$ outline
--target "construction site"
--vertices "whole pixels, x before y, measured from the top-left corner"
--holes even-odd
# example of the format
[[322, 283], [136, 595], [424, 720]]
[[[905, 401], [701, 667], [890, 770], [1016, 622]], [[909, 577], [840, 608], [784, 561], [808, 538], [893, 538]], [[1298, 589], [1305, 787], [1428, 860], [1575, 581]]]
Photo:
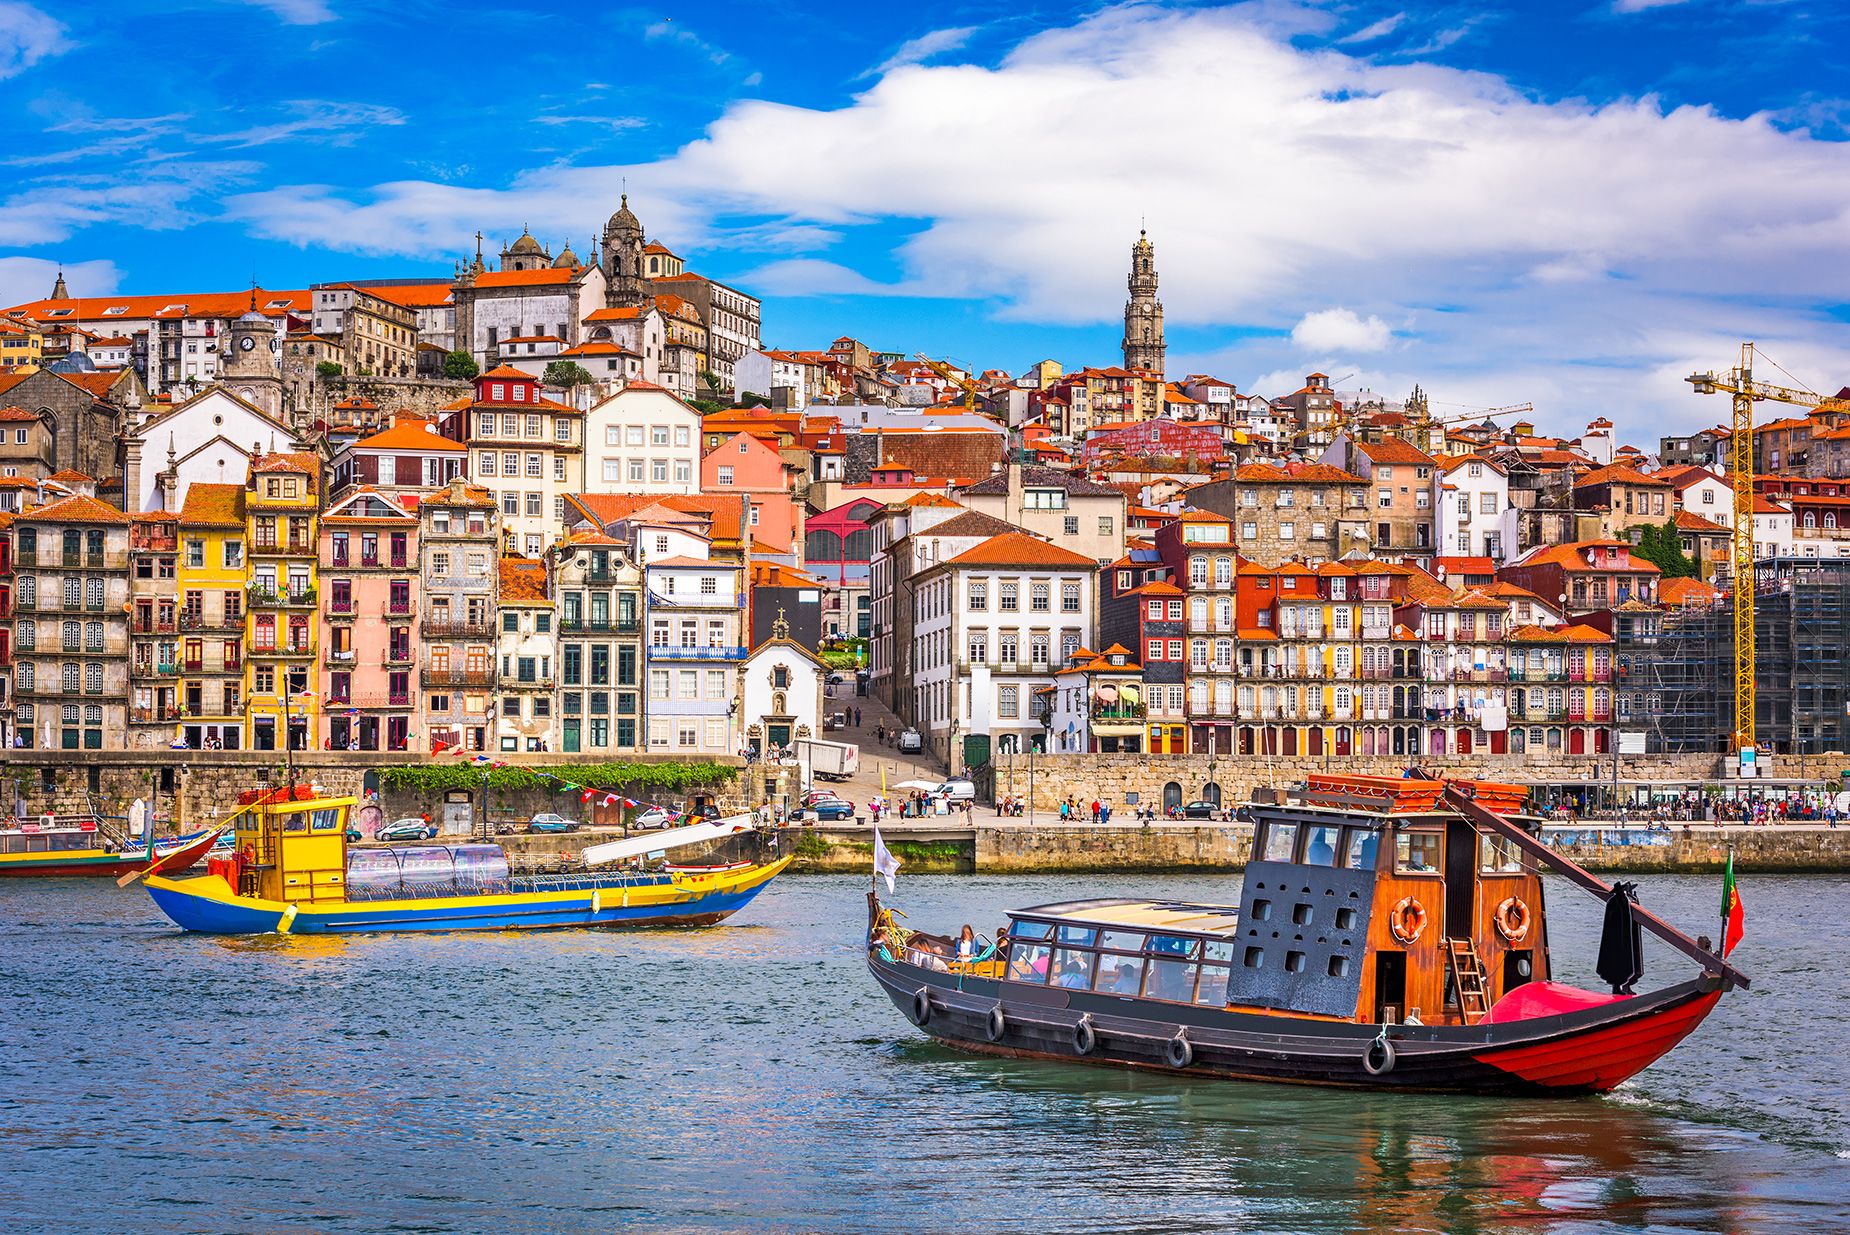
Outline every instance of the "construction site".
[[[1754, 597], [1754, 733], [1761, 749], [1783, 754], [1820, 754], [1850, 750], [1850, 561], [1785, 558], [1756, 563]], [[1721, 753], [1731, 749], [1736, 664], [1734, 600], [1726, 593], [1715, 602], [1665, 612], [1658, 646], [1645, 663], [1661, 700], [1652, 747], [1667, 753]]]

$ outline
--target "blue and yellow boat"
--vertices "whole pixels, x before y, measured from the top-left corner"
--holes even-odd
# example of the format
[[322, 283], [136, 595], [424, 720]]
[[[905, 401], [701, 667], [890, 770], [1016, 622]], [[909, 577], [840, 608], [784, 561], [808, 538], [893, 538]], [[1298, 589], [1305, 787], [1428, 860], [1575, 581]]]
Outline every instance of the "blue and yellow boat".
[[[152, 874], [144, 880], [158, 908], [185, 930], [218, 934], [301, 934], [602, 927], [700, 926], [718, 923], [749, 903], [792, 857], [646, 870], [639, 863], [674, 849], [755, 839], [748, 817], [680, 828], [665, 834], [589, 846], [578, 856], [586, 869], [557, 874], [513, 876], [505, 849], [495, 844], [348, 847], [347, 823], [357, 799], [317, 797], [300, 788], [255, 795], [235, 817], [237, 847], [233, 857], [209, 860], [207, 874], [183, 880]], [[597, 869], [624, 862], [632, 869]]]

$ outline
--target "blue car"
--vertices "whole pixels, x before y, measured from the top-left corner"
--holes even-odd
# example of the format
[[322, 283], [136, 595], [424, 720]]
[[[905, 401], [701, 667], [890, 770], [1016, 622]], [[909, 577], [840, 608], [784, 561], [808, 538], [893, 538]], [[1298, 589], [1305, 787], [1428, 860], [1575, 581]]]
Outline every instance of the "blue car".
[[819, 799], [803, 809], [802, 813], [820, 822], [851, 820], [855, 817], [855, 808], [852, 803], [836, 799]]

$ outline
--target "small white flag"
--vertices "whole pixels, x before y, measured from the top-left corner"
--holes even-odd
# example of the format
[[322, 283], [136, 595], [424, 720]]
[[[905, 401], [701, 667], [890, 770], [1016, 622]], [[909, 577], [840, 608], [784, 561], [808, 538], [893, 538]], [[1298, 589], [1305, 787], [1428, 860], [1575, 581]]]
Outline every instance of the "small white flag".
[[874, 832], [874, 865], [875, 873], [885, 877], [890, 895], [895, 891], [895, 878], [901, 865], [899, 860], [888, 850], [876, 828]]

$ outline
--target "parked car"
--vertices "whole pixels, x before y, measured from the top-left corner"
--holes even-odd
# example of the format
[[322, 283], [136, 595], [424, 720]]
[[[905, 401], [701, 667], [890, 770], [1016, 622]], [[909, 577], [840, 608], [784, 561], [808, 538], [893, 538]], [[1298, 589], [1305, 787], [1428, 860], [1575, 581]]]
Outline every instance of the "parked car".
[[821, 799], [803, 808], [798, 813], [799, 817], [811, 819], [818, 822], [832, 822], [846, 820], [852, 820], [855, 816], [855, 808], [852, 803], [838, 799]]
[[975, 801], [975, 787], [973, 782], [966, 778], [953, 778], [943, 782], [931, 791], [931, 796], [945, 798], [954, 803]]
[[807, 807], [819, 801], [845, 801], [838, 793], [831, 789], [817, 788], [804, 793], [799, 800], [799, 806]]
[[530, 833], [567, 833], [576, 831], [579, 825], [575, 822], [553, 812], [543, 812], [534, 816], [529, 820], [528, 829]]
[[668, 827], [677, 817], [675, 813], [665, 808], [657, 806], [649, 808], [637, 814], [631, 822], [631, 827], [639, 829], [656, 829]]
[[844, 676], [838, 672], [832, 672], [827, 675], [825, 680], [827, 685], [836, 685], [844, 682]]
[[420, 817], [405, 817], [384, 825], [377, 829], [374, 839], [380, 841], [402, 841], [432, 839], [439, 833], [436, 825]]
[[897, 750], [903, 754], [917, 754], [922, 752], [922, 737], [916, 729], [910, 728], [901, 732], [897, 740]]
[[1214, 820], [1220, 817], [1221, 808], [1216, 804], [1203, 800], [1198, 800], [1188, 803], [1183, 810], [1183, 818], [1190, 819]]

